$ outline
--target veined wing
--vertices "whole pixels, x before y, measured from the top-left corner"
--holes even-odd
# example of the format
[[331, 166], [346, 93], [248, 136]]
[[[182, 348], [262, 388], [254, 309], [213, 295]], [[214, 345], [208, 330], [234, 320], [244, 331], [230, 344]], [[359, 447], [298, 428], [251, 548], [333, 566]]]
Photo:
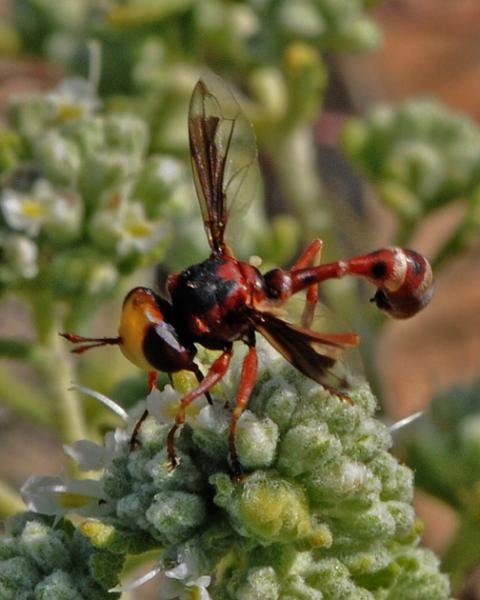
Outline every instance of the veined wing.
[[218, 77], [211, 75], [199, 80], [194, 89], [190, 103], [189, 118], [189, 139], [194, 182], [210, 247], [213, 253], [220, 254], [228, 253], [224, 240], [227, 224], [233, 205], [240, 210], [250, 203], [253, 193], [249, 195], [248, 184], [257, 178], [257, 151], [253, 128], [224, 82]]
[[257, 329], [285, 359], [307, 376], [321, 384], [328, 385], [328, 376], [334, 366], [347, 348], [358, 344], [359, 338], [356, 334], [348, 333], [319, 333], [287, 322], [271, 313], [256, 311], [252, 319]]

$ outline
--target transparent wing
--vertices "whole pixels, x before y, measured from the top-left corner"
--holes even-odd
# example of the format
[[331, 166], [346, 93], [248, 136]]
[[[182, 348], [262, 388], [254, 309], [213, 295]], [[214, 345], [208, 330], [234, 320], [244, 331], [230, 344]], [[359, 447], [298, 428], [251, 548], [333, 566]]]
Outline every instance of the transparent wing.
[[244, 115], [239, 105], [223, 81], [216, 76], [210, 75], [199, 80], [194, 89], [191, 100], [189, 114], [189, 139], [194, 182], [210, 247], [214, 253], [226, 253], [226, 247], [224, 241], [227, 224], [233, 210], [239, 212], [246, 210], [253, 198], [258, 175], [257, 150], [254, 132], [251, 124]]
[[316, 304], [311, 325], [307, 328], [300, 325], [305, 304], [305, 296], [300, 294], [291, 298], [279, 309], [272, 312], [266, 307], [257, 309], [257, 315], [254, 319], [257, 330], [292, 364], [307, 376], [322, 384], [337, 390], [348, 389], [353, 379], [362, 374], [361, 362], [358, 352], [354, 348], [359, 344], [359, 335], [352, 333], [344, 333], [345, 329], [339, 326], [337, 318], [321, 303]]

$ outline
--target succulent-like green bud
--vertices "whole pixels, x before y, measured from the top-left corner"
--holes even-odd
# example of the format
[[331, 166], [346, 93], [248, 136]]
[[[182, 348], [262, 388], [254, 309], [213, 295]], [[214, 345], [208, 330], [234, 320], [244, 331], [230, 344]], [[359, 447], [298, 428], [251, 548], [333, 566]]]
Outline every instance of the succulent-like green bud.
[[[123, 563], [123, 556], [102, 550], [98, 550], [68, 522], [26, 511], [7, 520], [5, 533], [0, 541], [0, 596], [6, 600], [27, 599], [34, 598], [40, 600], [83, 600], [87, 598], [94, 600], [107, 600], [107, 598], [119, 598], [118, 594], [110, 594], [103, 578], [115, 583]], [[106, 565], [103, 572], [99, 569], [100, 557]]]
[[[118, 556], [158, 548], [160, 562], [151, 574], [164, 570], [163, 593], [185, 597], [194, 592], [204, 598], [228, 600], [262, 598], [298, 600], [329, 598], [423, 598], [448, 600], [449, 585], [433, 554], [418, 548], [420, 528], [412, 506], [412, 473], [388, 452], [392, 440], [386, 426], [374, 418], [376, 402], [365, 382], [353, 382], [349, 394], [351, 403], [306, 378], [260, 343], [261, 368], [252, 400], [239, 421], [235, 447], [246, 476], [239, 482], [232, 481], [229, 463], [228, 440], [230, 419], [241, 362], [237, 360], [225, 382], [225, 396], [214, 393], [213, 406], [202, 399], [187, 414], [187, 421], [175, 441], [178, 466], [172, 470], [166, 447], [167, 435], [181, 394], [168, 386], [163, 391], [153, 390], [147, 403], [150, 414], [139, 431], [138, 448], [130, 450], [127, 431], [108, 436], [106, 449], [82, 442], [69, 451], [86, 468], [105, 466], [100, 480], [62, 483], [62, 512], [75, 509], [75, 499], [82, 515], [91, 516], [81, 529], [97, 549]], [[38, 491], [59, 488], [58, 483], [40, 478], [24, 486], [24, 495], [30, 506], [42, 506]], [[27, 558], [45, 555], [40, 538]], [[108, 555], [94, 558], [98, 569], [107, 568]], [[51, 555], [61, 554], [58, 544], [48, 548]], [[111, 570], [97, 580], [106, 586]], [[10, 559], [11, 547], [4, 543], [5, 558]], [[181, 388], [192, 384], [187, 380], [177, 379]], [[101, 505], [94, 501], [101, 494]]]
[[350, 158], [378, 185], [381, 198], [402, 217], [412, 219], [423, 213], [432, 211], [455, 199], [468, 196], [478, 185], [480, 141], [480, 130], [465, 116], [458, 114], [436, 101], [423, 99], [407, 102], [402, 105], [376, 108], [363, 121], [355, 119], [346, 124], [343, 134], [343, 145]]

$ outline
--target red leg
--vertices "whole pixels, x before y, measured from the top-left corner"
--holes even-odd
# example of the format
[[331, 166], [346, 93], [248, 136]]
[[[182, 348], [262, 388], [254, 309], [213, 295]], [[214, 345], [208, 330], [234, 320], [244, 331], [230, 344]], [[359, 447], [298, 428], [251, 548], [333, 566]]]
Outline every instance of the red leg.
[[156, 386], [157, 378], [157, 371], [151, 370], [153, 371], [148, 371], [148, 390], [149, 394]]
[[167, 445], [168, 455], [170, 459], [172, 468], [177, 467], [177, 461], [175, 455], [174, 439], [177, 429], [182, 426], [185, 421], [185, 412], [189, 404], [205, 393], [222, 379], [228, 369], [232, 354], [232, 349], [230, 348], [223, 352], [221, 356], [214, 362], [205, 378], [200, 382], [198, 386], [191, 391], [181, 400], [178, 412], [176, 416], [175, 423], [168, 434], [167, 441]]
[[302, 254], [297, 260], [292, 267], [291, 270], [294, 271], [312, 266], [317, 261], [314, 259], [318, 259], [318, 263], [322, 251], [323, 243], [321, 239], [317, 239], [312, 242], [309, 245]]
[[[204, 380], [204, 376], [200, 369], [196, 363], [192, 363], [192, 371], [195, 375], [197, 379], [197, 382], [200, 383]], [[209, 404], [212, 405], [212, 399], [210, 393], [207, 391], [205, 395]]]
[[[137, 437], [143, 423], [149, 414], [146, 408], [140, 417], [135, 424], [134, 428], [131, 435], [129, 443], [131, 452], [137, 445]], [[156, 386], [157, 376], [157, 371], [148, 371], [148, 390], [149, 394]]]
[[232, 466], [234, 479], [237, 481], [241, 479], [242, 475], [242, 470], [238, 458], [235, 443], [236, 434], [238, 421], [245, 408], [248, 404], [256, 379], [258, 364], [257, 352], [254, 346], [250, 346], [244, 359], [243, 364], [240, 384], [236, 400], [236, 404], [232, 414], [229, 436], [229, 446]]
[[[323, 244], [322, 240], [316, 239], [309, 245], [305, 251], [299, 258], [293, 266], [291, 271], [296, 271], [304, 268], [320, 266]], [[301, 325], [306, 328], [310, 328], [313, 320], [316, 305], [318, 301], [318, 284], [314, 283], [307, 288], [306, 301], [301, 320]]]

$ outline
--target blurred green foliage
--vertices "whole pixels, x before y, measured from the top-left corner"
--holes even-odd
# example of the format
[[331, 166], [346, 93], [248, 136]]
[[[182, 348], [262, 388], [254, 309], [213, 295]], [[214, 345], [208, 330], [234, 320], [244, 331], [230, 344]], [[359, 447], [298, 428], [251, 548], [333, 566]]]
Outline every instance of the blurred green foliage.
[[409, 101], [399, 106], [383, 106], [375, 108], [363, 119], [352, 119], [343, 130], [343, 147], [347, 154], [372, 183], [379, 198], [398, 218], [397, 243], [404, 244], [410, 241], [417, 228], [427, 216], [456, 201], [460, 201], [465, 205], [463, 217], [432, 259], [432, 264], [437, 267], [471, 246], [478, 240], [480, 228], [480, 129], [471, 119], [452, 110], [435, 100], [422, 99]]
[[460, 524], [455, 537], [444, 559], [445, 566], [454, 576], [454, 582], [458, 585], [475, 565], [480, 557], [480, 382], [478, 381], [467, 387], [454, 387], [439, 394], [433, 398], [427, 411], [408, 431], [408, 435], [402, 441], [406, 459], [415, 470], [416, 484], [447, 504], [460, 515]]

